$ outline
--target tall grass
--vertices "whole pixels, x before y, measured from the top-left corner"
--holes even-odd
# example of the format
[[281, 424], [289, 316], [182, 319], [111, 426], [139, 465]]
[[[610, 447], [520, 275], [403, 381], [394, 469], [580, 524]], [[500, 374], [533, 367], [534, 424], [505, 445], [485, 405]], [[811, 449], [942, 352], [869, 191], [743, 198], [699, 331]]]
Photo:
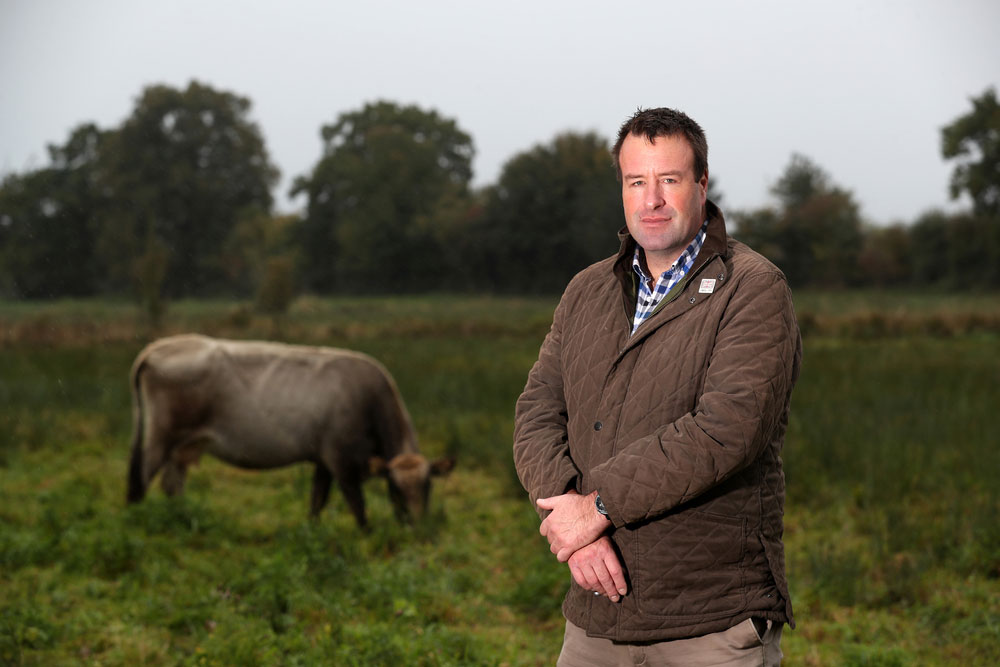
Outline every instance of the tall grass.
[[[1000, 657], [1000, 522], [1000, 494], [996, 482], [1000, 467], [1000, 428], [992, 415], [1000, 401], [1000, 341], [994, 338], [954, 339], [908, 338], [875, 342], [822, 339], [808, 341], [801, 380], [796, 390], [785, 454], [788, 498], [786, 541], [789, 546], [789, 574], [801, 618], [826, 617], [832, 609], [850, 609], [857, 623], [815, 623], [788, 637], [811, 648], [817, 637], [828, 640], [832, 625], [835, 636], [853, 640], [861, 647], [892, 648], [905, 659], [893, 664], [946, 664], [960, 656], [962, 664], [986, 664]], [[899, 626], [906, 617], [916, 621], [915, 627]]]
[[[435, 486], [431, 520], [412, 527], [395, 523], [383, 486], [374, 480], [365, 485], [372, 530], [359, 532], [338, 494], [317, 523], [305, 519], [311, 474], [305, 466], [254, 474], [205, 460], [191, 472], [185, 497], [169, 500], [155, 489], [141, 505], [124, 506], [129, 420], [128, 367], [149, 336], [187, 329], [246, 338], [272, 336], [272, 323], [233, 303], [172, 303], [164, 330], [148, 332], [125, 304], [67, 303], [50, 306], [0, 305], [0, 664], [140, 664], [551, 665], [561, 640], [560, 600], [569, 576], [548, 552], [509, 462], [513, 406], [547, 328], [554, 300], [425, 297], [409, 299], [300, 300], [282, 326], [282, 339], [363, 349], [381, 359], [396, 376], [428, 455], [458, 455], [459, 468]], [[788, 665], [995, 665], [1000, 659], [1000, 539], [997, 485], [1000, 433], [992, 414], [1000, 401], [1000, 337], [987, 331], [890, 331], [871, 337], [822, 327], [809, 333], [784, 456], [788, 486], [786, 529], [789, 577], [799, 626], [783, 642]], [[805, 294], [798, 310], [824, 321], [855, 317], [864, 308]], [[986, 298], [964, 311], [908, 296], [915, 303], [904, 317], [962, 317], [970, 312], [995, 316]]]

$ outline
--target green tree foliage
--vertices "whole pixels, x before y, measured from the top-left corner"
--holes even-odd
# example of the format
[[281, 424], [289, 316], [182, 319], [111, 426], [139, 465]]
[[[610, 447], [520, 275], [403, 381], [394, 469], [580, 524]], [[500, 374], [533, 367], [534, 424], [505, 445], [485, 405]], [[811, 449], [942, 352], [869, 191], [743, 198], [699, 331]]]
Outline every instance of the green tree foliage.
[[974, 291], [1000, 287], [1000, 226], [996, 218], [967, 212], [949, 214], [939, 210], [933, 210], [922, 214], [908, 230], [910, 239], [912, 284]]
[[909, 229], [913, 253], [911, 258], [912, 282], [917, 285], [926, 286], [942, 282], [950, 272], [946, 266], [947, 249], [949, 244], [949, 217], [943, 211], [933, 210], [921, 215]]
[[9, 175], [0, 186], [0, 289], [14, 296], [26, 298], [49, 298], [86, 295], [93, 292], [97, 280], [94, 260], [95, 210], [99, 208], [100, 191], [97, 186], [99, 149], [105, 136], [91, 123], [74, 128], [64, 146], [49, 145], [51, 166], [21, 175]]
[[255, 299], [257, 309], [261, 312], [277, 319], [284, 315], [288, 310], [295, 296], [294, 273], [294, 259], [292, 255], [271, 256], [265, 262]]
[[1000, 287], [1000, 219], [983, 214], [969, 213], [961, 213], [951, 217], [948, 228], [947, 262], [948, 272], [946, 286], [954, 289], [969, 290], [979, 290], [991, 287]]
[[908, 229], [902, 224], [896, 224], [888, 227], [871, 227], [865, 230], [863, 236], [863, 246], [859, 254], [857, 262], [860, 273], [866, 283], [879, 287], [901, 286], [910, 282], [913, 272], [913, 252], [911, 236]]
[[857, 260], [863, 244], [862, 222], [859, 209], [851, 193], [833, 185], [825, 171], [805, 156], [794, 154], [784, 173], [770, 189], [778, 202], [778, 207], [749, 212], [737, 212], [732, 216], [736, 222], [735, 235], [775, 262], [786, 274], [794, 286], [810, 285], [826, 287], [841, 287], [856, 284], [859, 279]]
[[134, 258], [132, 264], [132, 280], [136, 288], [138, 298], [150, 324], [154, 329], [160, 326], [166, 311], [167, 303], [163, 294], [163, 285], [170, 258], [170, 253], [164, 242], [155, 236], [151, 228], [147, 232], [143, 253]]
[[246, 209], [270, 211], [272, 204], [271, 190], [279, 174], [271, 164], [259, 129], [249, 118], [250, 101], [233, 93], [218, 91], [194, 81], [184, 91], [161, 85], [145, 88], [131, 115], [119, 129], [111, 134], [102, 154], [104, 184], [114, 195], [105, 214], [98, 246], [102, 260], [111, 267], [110, 280], [121, 280], [131, 261], [143, 254], [148, 231], [170, 251], [163, 288], [172, 296], [206, 295], [225, 285], [225, 271], [219, 261], [219, 252]]
[[951, 197], [956, 198], [964, 192], [971, 197], [975, 215], [1000, 216], [1000, 107], [995, 89], [990, 87], [979, 97], [971, 98], [973, 110], [957, 119], [942, 129], [941, 149], [943, 157], [959, 161], [952, 174], [950, 185]]
[[301, 221], [297, 215], [273, 216], [259, 210], [250, 209], [241, 215], [221, 249], [220, 260], [225, 270], [227, 281], [235, 295], [246, 297], [252, 296], [259, 291], [261, 281], [266, 279], [264, 272], [269, 261], [278, 257], [285, 258], [286, 269], [293, 279], [298, 271], [298, 248], [294, 245], [297, 229]]
[[[292, 192], [307, 197], [306, 216], [273, 216], [271, 190], [278, 178], [245, 98], [192, 81], [184, 90], [156, 84], [141, 91], [131, 115], [119, 126], [105, 131], [88, 122], [72, 129], [63, 145], [49, 145], [49, 165], [0, 179], [0, 298], [60, 298], [104, 293], [133, 295], [155, 325], [171, 297], [223, 294], [254, 300], [262, 310], [280, 315], [301, 287], [321, 292], [366, 292], [477, 289], [513, 293], [555, 293], [583, 267], [614, 252], [622, 222], [621, 201], [606, 140], [593, 133], [565, 133], [510, 158], [496, 183], [471, 192], [473, 140], [455, 121], [428, 110], [381, 100], [344, 114], [322, 129], [323, 155], [311, 171], [295, 180]], [[833, 183], [827, 173], [807, 157], [795, 154], [771, 189], [775, 204], [753, 211], [727, 211], [732, 233], [780, 265], [795, 286], [905, 285], [969, 289], [1000, 287], [1000, 104], [992, 87], [971, 100], [973, 109], [942, 129], [942, 155], [957, 162], [950, 182], [952, 196], [969, 195], [973, 210], [954, 214], [931, 210], [909, 225], [865, 226], [852, 194]], [[709, 198], [719, 204], [718, 177], [709, 181]]]
[[309, 287], [322, 291], [339, 290], [414, 290], [434, 286], [447, 279], [448, 269], [441, 260], [441, 239], [437, 227], [445, 218], [454, 223], [457, 211], [466, 210], [474, 149], [471, 137], [453, 121], [434, 112], [381, 100], [339, 116], [335, 123], [322, 127], [323, 155], [310, 174], [297, 178], [291, 193], [307, 195], [307, 214], [301, 229], [304, 277]]
[[607, 141], [593, 133], [567, 133], [556, 136], [551, 142], [518, 154], [506, 163], [496, 185], [488, 189], [482, 221], [476, 227], [475, 237], [481, 246], [480, 276], [491, 289], [503, 292], [560, 292], [573, 275], [595, 261], [613, 254], [618, 247], [616, 232], [623, 226], [620, 187], [617, 183]]

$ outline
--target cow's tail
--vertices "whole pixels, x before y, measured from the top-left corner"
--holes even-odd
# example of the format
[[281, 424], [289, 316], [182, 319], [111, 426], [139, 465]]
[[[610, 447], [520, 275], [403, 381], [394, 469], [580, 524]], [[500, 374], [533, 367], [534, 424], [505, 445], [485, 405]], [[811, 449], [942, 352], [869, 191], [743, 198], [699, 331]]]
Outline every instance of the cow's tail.
[[142, 500], [146, 492], [146, 482], [143, 474], [144, 460], [144, 409], [141, 385], [141, 373], [144, 367], [144, 361], [141, 356], [132, 367], [130, 377], [132, 400], [133, 427], [131, 445], [131, 451], [128, 474], [127, 503], [133, 503]]

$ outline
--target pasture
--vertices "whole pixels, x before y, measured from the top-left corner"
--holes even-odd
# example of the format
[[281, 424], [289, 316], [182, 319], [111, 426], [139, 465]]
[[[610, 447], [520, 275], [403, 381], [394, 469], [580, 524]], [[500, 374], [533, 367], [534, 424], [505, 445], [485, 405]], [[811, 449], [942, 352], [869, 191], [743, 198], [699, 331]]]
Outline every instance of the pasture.
[[[162, 332], [149, 331], [129, 304], [87, 301], [42, 304], [0, 303], [0, 665], [553, 665], [564, 627], [559, 607], [569, 574], [549, 553], [509, 460], [514, 405], [549, 323], [555, 299], [443, 297], [300, 299], [282, 322], [259, 318], [243, 305], [224, 302], [171, 303]], [[784, 634], [785, 665], [994, 665], [1000, 662], [1000, 432], [1000, 302], [995, 294], [961, 297], [888, 293], [796, 294], [806, 339], [803, 372], [795, 394], [784, 458], [788, 487], [785, 536], [789, 577], [798, 626]], [[371, 353], [391, 370], [400, 387], [428, 456], [455, 455], [460, 463], [450, 476], [435, 482], [430, 520], [412, 527], [396, 524], [381, 479], [365, 484], [371, 532], [359, 531], [338, 491], [317, 523], [306, 520], [312, 468], [301, 466], [267, 472], [243, 472], [207, 458], [191, 470], [184, 497], [168, 501], [155, 486], [141, 505], [124, 505], [131, 417], [127, 373], [133, 357], [152, 336], [184, 331], [345, 347]]]

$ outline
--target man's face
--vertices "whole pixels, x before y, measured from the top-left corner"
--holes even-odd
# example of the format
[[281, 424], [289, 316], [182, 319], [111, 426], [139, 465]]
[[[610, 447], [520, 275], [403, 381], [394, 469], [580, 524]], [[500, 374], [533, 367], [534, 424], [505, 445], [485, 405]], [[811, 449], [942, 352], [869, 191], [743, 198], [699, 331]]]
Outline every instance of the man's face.
[[708, 177], [707, 172], [696, 180], [693, 170], [693, 151], [683, 136], [658, 137], [654, 142], [649, 142], [645, 137], [629, 134], [623, 142], [619, 156], [622, 177], [622, 196], [624, 213], [629, 233], [644, 250], [648, 267], [654, 279], [668, 269], [695, 236], [704, 221]]

